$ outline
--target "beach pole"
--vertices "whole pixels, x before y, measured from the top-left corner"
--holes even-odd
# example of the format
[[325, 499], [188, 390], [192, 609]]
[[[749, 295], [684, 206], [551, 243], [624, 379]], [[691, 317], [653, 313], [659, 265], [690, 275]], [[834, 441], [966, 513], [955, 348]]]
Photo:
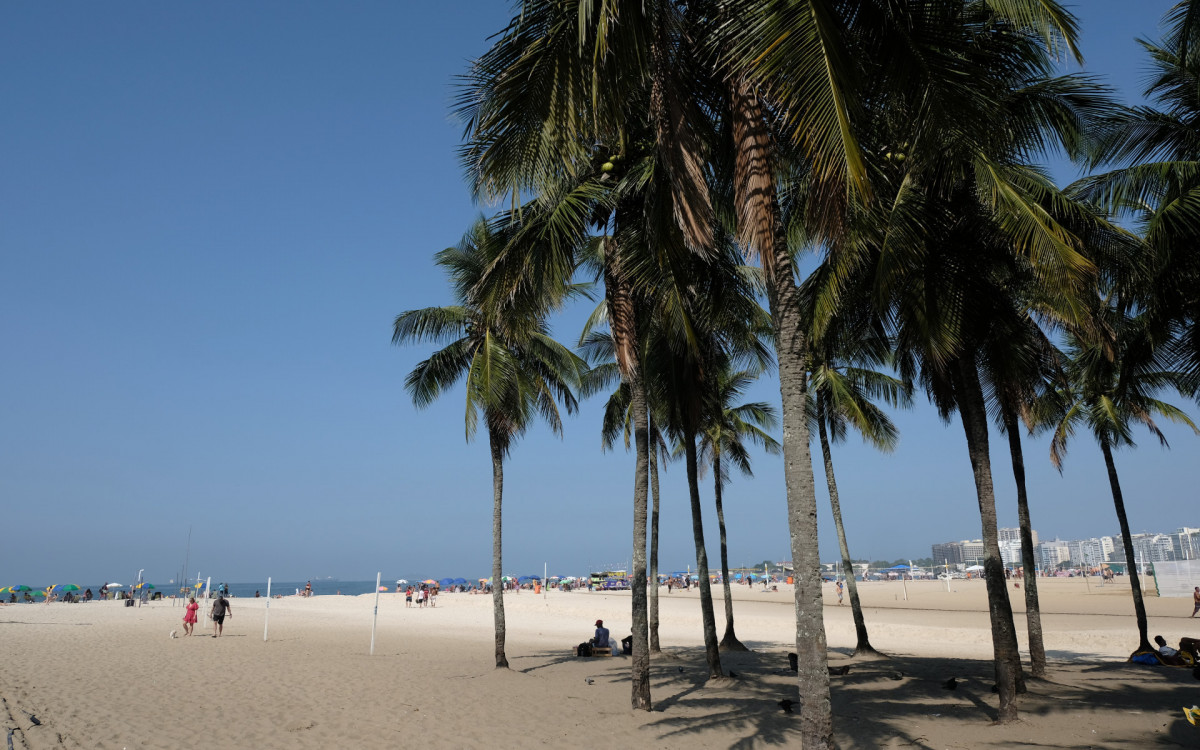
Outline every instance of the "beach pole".
[[264, 634], [263, 639], [265, 643], [268, 638], [269, 610], [271, 599], [271, 577], [268, 577], [267, 588], [267, 596], [266, 609], [264, 615]]
[[378, 612], [379, 590], [381, 578], [381, 572], [377, 572], [377, 577], [375, 595], [375, 602], [371, 634], [371, 641], [369, 654], [373, 656], [375, 641], [377, 617]]
[[946, 586], [948, 594], [951, 590], [950, 585], [951, 576], [949, 572], [948, 563], [948, 559], [944, 558], [944, 565], [946, 573]]
[[547, 562], [544, 562], [544, 573], [542, 583], [542, 587], [544, 601], [547, 597], [547, 586], [548, 564]]
[[[204, 599], [207, 601], [209, 597], [211, 585], [211, 576], [209, 576], [206, 581]], [[208, 630], [209, 626], [209, 622], [211, 622], [211, 615], [206, 620], [205, 630]], [[211, 611], [211, 604], [210, 609]]]

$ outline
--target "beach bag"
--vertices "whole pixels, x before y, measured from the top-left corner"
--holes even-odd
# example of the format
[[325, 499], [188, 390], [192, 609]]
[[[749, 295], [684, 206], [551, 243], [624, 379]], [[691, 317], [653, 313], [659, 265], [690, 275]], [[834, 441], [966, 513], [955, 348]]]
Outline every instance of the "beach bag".
[[588, 642], [583, 642], [577, 646], [576, 653], [577, 657], [592, 657], [592, 645]]

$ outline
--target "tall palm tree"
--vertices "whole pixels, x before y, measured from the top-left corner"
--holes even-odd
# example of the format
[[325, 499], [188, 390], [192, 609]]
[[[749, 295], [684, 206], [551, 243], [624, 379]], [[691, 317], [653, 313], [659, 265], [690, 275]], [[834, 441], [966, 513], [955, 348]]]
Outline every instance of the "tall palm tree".
[[[911, 404], [911, 383], [874, 369], [888, 364], [891, 358], [890, 341], [878, 321], [862, 314], [862, 306], [851, 311], [850, 320], [841, 319], [822, 336], [813, 338], [816, 343], [810, 364], [810, 434], [814, 426], [819, 438], [832, 511], [856, 632], [856, 647], [853, 655], [879, 655], [870, 642], [858, 592], [854, 569], [845, 531], [830, 443], [844, 441], [849, 426], [860, 433], [865, 441], [882, 451], [891, 451], [898, 442], [899, 435], [893, 422], [872, 400], [880, 399], [893, 407]], [[821, 278], [817, 273], [811, 281]]]
[[[579, 395], [587, 397], [617, 385], [606, 400], [602, 428], [602, 447], [609, 451], [623, 435], [625, 450], [630, 450], [635, 421], [631, 409], [629, 385], [620, 381], [620, 372], [615, 360], [615, 348], [610, 334], [596, 331], [595, 327], [607, 318], [607, 307], [601, 304], [587, 322], [579, 342], [580, 348], [590, 367], [583, 380]], [[648, 625], [649, 649], [651, 653], [661, 652], [659, 635], [658, 568], [659, 526], [661, 496], [658, 476], [660, 460], [669, 458], [665, 440], [655, 421], [653, 400], [649, 398], [650, 412], [648, 419], [649, 453], [649, 486], [651, 507], [649, 525], [650, 545], [648, 563]], [[643, 371], [646, 353], [643, 345]]]
[[[694, 96], [682, 96], [677, 80], [688, 80], [695, 67], [684, 36], [675, 34], [682, 6], [667, 0], [606, 0], [600, 3], [526, 0], [492, 48], [472, 65], [457, 108], [467, 123], [468, 142], [461, 156], [477, 194], [493, 199], [529, 194], [556, 197], [558, 184], [595, 174], [597, 184], [609, 178], [615, 194], [652, 185], [642, 202], [648, 211], [681, 235], [686, 249], [702, 254], [710, 241], [712, 209], [704, 182], [703, 148], [695, 136], [710, 131], [705, 110]], [[644, 389], [633, 353], [637, 347], [634, 308], [637, 298], [629, 283], [630, 251], [669, 243], [628, 241], [625, 229], [635, 220], [637, 202], [613, 197], [600, 224], [615, 226], [606, 253], [605, 283], [619, 367], [630, 388], [637, 420], [634, 492], [632, 702], [636, 709], [650, 710], [648, 628], [645, 561], [649, 442]], [[529, 259], [543, 270], [571, 274], [573, 265], [561, 248], [549, 258]], [[600, 174], [601, 165], [622, 162], [615, 175]], [[571, 221], [577, 205], [558, 212], [559, 218]], [[633, 179], [638, 175], [653, 175], [653, 181]], [[594, 205], [584, 213], [598, 216]]]
[[418, 408], [427, 406], [460, 380], [465, 380], [466, 409], [465, 422], [467, 441], [475, 436], [481, 412], [488, 438], [493, 470], [493, 559], [492, 570], [496, 668], [507, 668], [502, 577], [502, 524], [503, 464], [515, 441], [541, 415], [557, 435], [563, 432], [558, 402], [571, 414], [577, 405], [573, 392], [586, 368], [584, 361], [550, 337], [546, 319], [548, 312], [562, 300], [566, 290], [545, 289], [510, 298], [506, 305], [483, 304], [478, 284], [506, 241], [503, 235], [480, 219], [457, 246], [440, 251], [434, 259], [450, 276], [457, 305], [409, 310], [397, 316], [393, 325], [393, 344], [433, 342], [447, 345], [416, 366], [404, 383]]
[[748, 651], [736, 636], [730, 582], [727, 538], [723, 504], [723, 488], [730, 481], [725, 467], [733, 465], [746, 477], [753, 477], [748, 444], [756, 444], [772, 455], [780, 452], [780, 445], [766, 430], [774, 428], [778, 422], [776, 410], [765, 402], [736, 403], [758, 376], [756, 372], [744, 369], [735, 371], [723, 366], [715, 375], [713, 407], [700, 437], [698, 456], [701, 466], [711, 465], [713, 473], [715, 504], [719, 526], [721, 569], [726, 620], [725, 631], [718, 645], [722, 651]]
[[1035, 414], [1037, 423], [1052, 431], [1050, 455], [1053, 465], [1061, 471], [1070, 438], [1080, 426], [1087, 429], [1098, 443], [1103, 455], [1121, 533], [1139, 634], [1138, 651], [1152, 649], [1148, 636], [1147, 618], [1126, 509], [1113, 454], [1114, 449], [1134, 445], [1133, 426], [1142, 423], [1166, 448], [1167, 440], [1155, 421], [1155, 416], [1188, 426], [1199, 435], [1200, 430], [1182, 410], [1157, 398], [1156, 394], [1167, 389], [1182, 390], [1185, 380], [1178, 371], [1164, 368], [1162, 353], [1148, 348], [1147, 322], [1146, 318], [1125, 316], [1110, 303], [1099, 310], [1097, 324], [1086, 334], [1069, 332], [1064, 354], [1066, 375], [1055, 390], [1039, 400]]
[[[1024, 590], [1031, 676], [1041, 678], [1045, 676], [1046, 660], [1041, 621], [1032, 526], [1020, 430], [1022, 420], [1027, 425], [1031, 424], [1031, 405], [1037, 394], [1058, 371], [1059, 365], [1054, 348], [1045, 334], [1030, 316], [1015, 315], [997, 319], [998, 329], [984, 342], [981, 370], [990, 389], [992, 409], [999, 429], [1007, 438], [1017, 496], [1018, 523], [1021, 543], [1022, 566], [1025, 572]], [[1028, 278], [1023, 288], [1032, 289]]]
[[[1016, 633], [999, 548], [984, 385], [980, 373], [983, 343], [998, 331], [997, 320], [1022, 315], [1022, 305], [1014, 297], [1014, 283], [1029, 276], [1036, 280], [1045, 307], [1064, 320], [1078, 319], [1097, 272], [1072, 226], [1093, 220], [1086, 208], [1068, 201], [1032, 160], [1054, 148], [1078, 155], [1088, 121], [1107, 111], [1108, 102], [1092, 81], [1080, 76], [1053, 77], [1054, 34], [1048, 36], [1031, 20], [996, 11], [1000, 3], [932, 4], [922, 22], [896, 31], [912, 52], [898, 57], [867, 55], [870, 105], [863, 114], [872, 125], [861, 130], [873, 177], [874, 201], [853, 206], [846, 219], [849, 231], [830, 251], [832, 285], [818, 297], [816, 309], [837, 309], [839, 298], [848, 297], [864, 268], [870, 276], [875, 309], [895, 326], [901, 377], [919, 380], [945, 420], [957, 413], [964, 429], [980, 515], [1001, 723], [1017, 719], [1016, 695], [1023, 687]], [[1058, 37], [1058, 45], [1070, 47], [1073, 19]]]
[[1200, 276], [1200, 253], [1195, 252], [1200, 216], [1197, 207], [1200, 196], [1200, 103], [1196, 83], [1200, 75], [1200, 1], [1184, 0], [1175, 4], [1162, 20], [1167, 32], [1161, 41], [1139, 40], [1151, 59], [1154, 71], [1143, 94], [1152, 104], [1125, 108], [1107, 119], [1092, 142], [1090, 165], [1115, 167], [1112, 171], [1096, 174], [1077, 181], [1068, 190], [1135, 224], [1146, 243], [1147, 273], [1136, 285], [1118, 291], [1118, 303], [1141, 312], [1148, 334], [1156, 346], [1165, 346], [1193, 392], [1200, 393]]
[[[1056, 3], [1042, 0], [948, 3], [838, 3], [816, 0], [793, 3], [772, 3], [743, 0], [724, 4], [725, 14], [713, 14], [726, 33], [710, 36], [724, 66], [732, 133], [733, 181], [739, 236], [751, 253], [761, 257], [777, 336], [789, 525], [796, 584], [798, 690], [805, 707], [801, 735], [806, 748], [832, 745], [832, 725], [822, 611], [820, 563], [817, 553], [816, 502], [805, 413], [808, 346], [793, 269], [781, 228], [780, 203], [775, 181], [782, 143], [794, 143], [811, 169], [812, 189], [805, 222], [807, 233], [819, 243], [833, 244], [845, 234], [852, 200], [870, 202], [873, 191], [858, 125], [868, 96], [861, 91], [866, 81], [887, 81], [889, 86], [921, 96], [930, 92], [922, 72], [957, 67], [954, 55], [915, 56], [911, 31], [940, 16], [990, 10], [993, 20], [1016, 27], [1020, 33], [1074, 51], [1075, 21]], [[773, 132], [770, 113], [781, 113], [785, 129]], [[973, 80], [955, 69], [945, 81]], [[1006, 704], [1001, 720], [1015, 719], [1015, 708]]]

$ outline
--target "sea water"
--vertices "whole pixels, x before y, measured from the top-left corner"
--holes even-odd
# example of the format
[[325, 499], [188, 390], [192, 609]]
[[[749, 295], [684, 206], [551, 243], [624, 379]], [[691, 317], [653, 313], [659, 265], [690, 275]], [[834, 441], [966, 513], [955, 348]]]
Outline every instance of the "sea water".
[[[325, 578], [311, 580], [313, 596], [336, 595], [348, 595], [353, 596], [375, 592], [375, 580], [349, 581]], [[267, 596], [267, 582], [264, 578], [261, 582], [228, 582], [229, 596], [236, 598], [253, 598], [257, 592], [263, 596]], [[271, 583], [271, 595], [294, 595], [298, 592], [304, 593], [307, 581], [273, 581]], [[181, 587], [175, 584], [153, 582], [156, 587], [149, 592], [150, 597], [159, 592], [165, 597], [178, 593]], [[204, 591], [204, 580], [198, 590], [193, 580], [187, 587], [190, 595], [201, 596]], [[95, 598], [99, 598], [100, 585], [85, 586], [81, 585], [77, 595], [81, 597], [86, 589], [90, 588]], [[396, 579], [390, 580], [383, 578], [380, 585], [386, 587], [388, 592], [395, 591]], [[215, 592], [224, 582], [213, 579], [211, 589]], [[110, 590], [110, 599], [116, 591], [130, 591], [129, 587]], [[141, 590], [134, 590], [134, 598], [140, 598]], [[406, 577], [410, 583], [416, 583], [419, 579]]]

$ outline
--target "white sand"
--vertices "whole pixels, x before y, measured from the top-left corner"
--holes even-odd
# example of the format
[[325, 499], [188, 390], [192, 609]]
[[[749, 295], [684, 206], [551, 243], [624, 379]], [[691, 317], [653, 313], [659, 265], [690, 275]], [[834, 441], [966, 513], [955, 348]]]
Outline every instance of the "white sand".
[[[722, 655], [738, 678], [705, 683], [697, 592], [661, 594], [663, 654], [652, 662], [654, 712], [631, 711], [627, 658], [575, 659], [571, 649], [590, 635], [594, 619], [603, 618], [616, 637], [629, 632], [629, 594], [530, 592], [506, 595], [509, 671], [494, 670], [491, 597], [443, 593], [436, 609], [407, 609], [397, 594], [381, 595], [375, 656], [368, 656], [374, 595], [272, 599], [269, 641], [263, 642], [265, 599], [234, 599], [224, 638], [197, 637], [169, 639], [169, 630], [182, 631], [183, 608], [164, 601], [130, 609], [113, 602], [0, 606], [0, 640], [5, 659], [0, 671], [0, 715], [18, 748], [250, 748], [531, 747], [627, 748], [633, 746], [704, 748], [799, 746], [796, 717], [782, 713], [776, 701], [795, 696], [794, 678], [785, 665], [795, 632], [791, 592], [734, 586], [737, 634], [755, 653]], [[937, 582], [909, 583], [906, 602], [899, 582], [861, 585], [873, 645], [894, 657], [884, 661], [846, 660], [855, 638], [849, 605], [839, 607], [829, 586], [825, 614], [832, 664], [852, 664], [850, 675], [831, 678], [838, 743], [845, 748], [901, 747], [964, 748], [1013, 746], [1139, 748], [1159, 744], [1200, 748], [1200, 729], [1184, 723], [1180, 706], [1200, 702], [1200, 685], [1187, 670], [1142, 667], [1123, 663], [1137, 639], [1129, 591], [1123, 584], [1087, 587], [1081, 578], [1039, 581], [1051, 679], [1033, 682], [1021, 702], [1022, 722], [992, 727], [997, 701], [990, 691], [991, 643], [982, 581], [956, 581], [950, 594]], [[1150, 628], [1174, 643], [1182, 634], [1200, 638], [1200, 618], [1189, 620], [1190, 600], [1149, 598]], [[964, 680], [954, 692], [939, 687], [951, 675]], [[1026, 644], [1024, 616], [1016, 615], [1022, 649]], [[1012, 590], [1014, 609], [1023, 613], [1023, 593]], [[724, 628], [723, 608], [717, 600], [718, 632]]]

